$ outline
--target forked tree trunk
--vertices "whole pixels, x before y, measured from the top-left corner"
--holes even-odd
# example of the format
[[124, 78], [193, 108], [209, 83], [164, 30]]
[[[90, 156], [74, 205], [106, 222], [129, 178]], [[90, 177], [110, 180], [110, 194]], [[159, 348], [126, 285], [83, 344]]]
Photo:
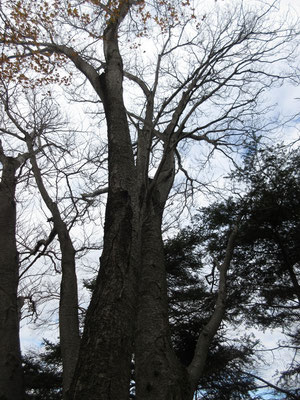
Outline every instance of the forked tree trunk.
[[3, 168], [0, 186], [0, 400], [19, 400], [23, 399], [23, 378], [21, 364], [21, 357], [19, 335], [19, 316], [17, 300], [18, 277], [19, 271], [18, 254], [16, 246], [16, 212], [15, 195], [16, 181], [15, 174], [19, 164], [16, 160], [10, 157], [5, 157], [2, 152], [1, 159]]
[[[121, 2], [117, 13], [108, 22], [103, 37], [105, 60], [105, 72], [99, 76], [97, 71], [72, 49], [65, 46], [53, 45], [54, 50], [65, 54], [88, 79], [103, 102], [107, 124], [108, 142], [108, 164], [109, 184], [104, 233], [104, 243], [100, 269], [92, 299], [86, 317], [85, 328], [81, 344], [78, 362], [70, 392], [70, 400], [128, 400], [134, 339], [135, 339], [136, 391], [138, 400], [191, 400], [193, 396], [193, 389], [188, 371], [179, 363], [171, 346], [168, 319], [166, 281], [161, 233], [161, 222], [163, 210], [174, 179], [174, 152], [178, 137], [173, 135], [180, 114], [186, 106], [188, 95], [184, 93], [164, 134], [165, 139], [165, 149], [162, 161], [150, 188], [148, 180], [148, 166], [151, 137], [151, 128], [143, 139], [139, 138], [137, 166], [135, 164], [125, 106], [123, 100], [123, 69], [122, 60], [118, 46], [118, 28], [133, 2]], [[151, 108], [149, 104], [147, 117], [147, 122], [151, 121]], [[138, 302], [138, 317], [136, 312]]]

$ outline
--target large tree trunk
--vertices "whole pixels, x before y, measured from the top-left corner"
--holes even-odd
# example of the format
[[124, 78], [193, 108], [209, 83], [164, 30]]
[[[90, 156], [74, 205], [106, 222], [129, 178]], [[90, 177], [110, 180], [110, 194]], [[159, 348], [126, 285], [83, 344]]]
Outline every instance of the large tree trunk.
[[[97, 80], [90, 76], [88, 67], [84, 70], [103, 102], [107, 122], [108, 142], [108, 154], [109, 186], [105, 220], [103, 253], [101, 257], [100, 270], [96, 285], [89, 308], [87, 312], [79, 359], [74, 378], [70, 398], [78, 400], [86, 399], [93, 400], [128, 400], [131, 369], [134, 324], [136, 312], [137, 286], [137, 268], [139, 257], [139, 211], [136, 192], [136, 172], [126, 112], [123, 101], [122, 83], [123, 79], [123, 71], [122, 62], [118, 47], [117, 22], [110, 22], [104, 34], [104, 49], [106, 60], [106, 70]], [[126, 8], [128, 3], [124, 3], [122, 7]], [[127, 12], [120, 10], [120, 15]], [[80, 66], [85, 67], [81, 62]]]
[[27, 134], [26, 139], [33, 171], [38, 188], [45, 203], [52, 215], [53, 219], [54, 228], [58, 235], [62, 258], [61, 266], [62, 274], [60, 295], [59, 316], [59, 322], [60, 342], [62, 355], [63, 369], [63, 388], [64, 398], [66, 398], [74, 373], [78, 357], [80, 342], [78, 314], [78, 294], [75, 259], [75, 251], [66, 225], [63, 221], [56, 203], [52, 201], [43, 182], [42, 174], [38, 166], [31, 139]]
[[141, 269], [139, 276], [139, 297], [137, 323], [135, 335], [135, 365], [136, 395], [138, 400], [186, 400], [190, 392], [188, 376], [185, 368], [181, 365], [172, 348], [170, 334], [168, 316], [168, 303], [162, 232], [162, 216], [166, 201], [174, 180], [174, 152], [166, 144], [163, 158], [153, 181], [147, 185], [141, 213], [142, 217], [141, 242], [141, 252], [142, 256]]
[[136, 383], [136, 396], [138, 400], [186, 400], [190, 392], [187, 372], [178, 360], [172, 348], [169, 331], [166, 277], [164, 262], [163, 244], [161, 234], [161, 212], [152, 207], [146, 209], [142, 229], [142, 260], [139, 291], [139, 306], [136, 333], [136, 342], [135, 359], [136, 369], [135, 373]]
[[18, 276], [19, 268], [15, 234], [16, 224], [16, 206], [14, 197], [15, 195], [16, 182], [15, 173], [19, 165], [17, 161], [10, 157], [5, 157], [2, 152], [1, 161], [3, 166], [1, 183], [0, 184], [0, 400], [18, 400], [23, 399], [23, 378], [21, 364], [21, 357], [19, 335], [19, 316], [17, 300]]
[[220, 267], [219, 289], [215, 309], [209, 321], [200, 334], [193, 360], [188, 369], [184, 368], [177, 358], [172, 348], [169, 329], [166, 279], [162, 235], [162, 215], [169, 192], [173, 182], [174, 170], [174, 161], [172, 148], [168, 148], [166, 144], [164, 155], [153, 182], [147, 190], [142, 211], [142, 228], [141, 233], [142, 259], [139, 283], [139, 305], [135, 338], [136, 390], [137, 400], [192, 400], [200, 377], [203, 373], [208, 352], [209, 346], [221, 323], [225, 312], [226, 288], [226, 276], [232, 257], [236, 237], [238, 230], [238, 222], [229, 236], [224, 261]]
[[85, 327], [75, 379], [73, 398], [77, 400], [85, 398], [91, 399], [128, 400], [129, 396], [130, 368], [132, 353], [132, 346], [133, 326], [135, 313], [136, 297], [135, 272], [136, 256], [134, 224], [134, 214], [130, 196], [127, 191], [119, 191], [114, 193], [109, 193], [107, 204], [104, 243], [104, 247], [101, 259], [100, 271], [90, 305], [86, 316]]

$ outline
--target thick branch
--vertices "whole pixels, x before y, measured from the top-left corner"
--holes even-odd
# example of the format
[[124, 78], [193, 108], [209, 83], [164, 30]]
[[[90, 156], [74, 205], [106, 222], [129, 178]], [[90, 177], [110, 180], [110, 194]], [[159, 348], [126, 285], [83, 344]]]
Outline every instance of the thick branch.
[[83, 199], [99, 196], [99, 195], [108, 193], [108, 187], [103, 187], [105, 188], [97, 189], [93, 192], [87, 193], [82, 193], [81, 195]]
[[233, 229], [229, 237], [224, 260], [219, 269], [220, 271], [218, 294], [214, 311], [208, 323], [204, 327], [201, 332], [196, 347], [194, 357], [188, 368], [188, 372], [190, 377], [191, 385], [193, 392], [196, 388], [200, 377], [203, 372], [210, 344], [222, 321], [225, 312], [226, 290], [226, 279], [227, 271], [230, 265], [234, 249], [235, 242], [239, 227], [239, 219]]

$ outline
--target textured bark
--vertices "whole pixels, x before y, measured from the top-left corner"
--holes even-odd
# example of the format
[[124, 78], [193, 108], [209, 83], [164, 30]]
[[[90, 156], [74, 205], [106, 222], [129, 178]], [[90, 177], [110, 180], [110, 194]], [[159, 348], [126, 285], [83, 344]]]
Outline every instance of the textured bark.
[[35, 154], [32, 145], [30, 136], [26, 135], [26, 141], [29, 152], [34, 175], [38, 188], [45, 203], [52, 215], [54, 228], [57, 233], [60, 245], [62, 259], [61, 264], [62, 274], [60, 294], [59, 315], [59, 322], [60, 342], [62, 354], [63, 368], [63, 390], [64, 398], [66, 398], [73, 376], [78, 357], [80, 343], [78, 313], [78, 294], [75, 259], [75, 251], [66, 225], [63, 221], [56, 203], [52, 201], [44, 185], [41, 172], [38, 166]]
[[139, 280], [139, 301], [136, 332], [135, 333], [136, 396], [138, 400], [185, 400], [190, 392], [188, 376], [186, 371], [177, 358], [172, 348], [169, 328], [166, 277], [162, 236], [162, 216], [165, 204], [174, 179], [174, 153], [171, 148], [166, 145], [162, 160], [153, 181], [147, 185], [146, 193], [144, 197], [142, 211], [141, 248], [142, 259]]
[[104, 243], [104, 247], [101, 259], [100, 271], [90, 305], [87, 313], [78, 366], [76, 372], [72, 398], [79, 400], [83, 398], [93, 399], [128, 400], [129, 395], [130, 365], [132, 353], [132, 345], [133, 325], [135, 312], [136, 288], [134, 283], [136, 279], [134, 267], [135, 263], [135, 250], [134, 213], [132, 208], [131, 199], [127, 191], [121, 191], [114, 193], [109, 193], [107, 204]]
[[15, 195], [16, 182], [15, 173], [19, 165], [17, 161], [10, 157], [6, 157], [1, 152], [1, 160], [3, 168], [0, 186], [0, 400], [18, 400], [23, 399], [23, 379], [21, 365], [21, 357], [19, 335], [19, 316], [17, 300], [18, 276], [18, 254], [16, 246], [15, 230], [16, 228], [16, 206], [14, 197]]
[[190, 392], [187, 372], [177, 359], [171, 345], [168, 321], [168, 312], [166, 278], [164, 262], [163, 244], [161, 234], [161, 212], [152, 207], [152, 212], [147, 209], [142, 231], [142, 265], [139, 289], [139, 307], [137, 323], [135, 359], [136, 365], [136, 396], [138, 400], [185, 400]]

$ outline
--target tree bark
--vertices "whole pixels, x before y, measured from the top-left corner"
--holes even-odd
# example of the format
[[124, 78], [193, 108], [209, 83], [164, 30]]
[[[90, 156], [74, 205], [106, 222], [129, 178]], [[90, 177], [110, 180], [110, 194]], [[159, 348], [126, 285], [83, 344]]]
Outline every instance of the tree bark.
[[142, 256], [141, 269], [139, 276], [139, 297], [137, 321], [135, 336], [135, 357], [136, 399], [141, 400], [185, 400], [190, 392], [188, 375], [186, 370], [181, 364], [174, 353], [171, 342], [168, 317], [168, 304], [166, 278], [166, 274], [164, 262], [164, 253], [162, 235], [162, 216], [166, 201], [173, 183], [175, 166], [174, 161], [174, 151], [166, 144], [161, 162], [153, 181], [147, 185], [141, 213], [142, 217], [141, 242], [141, 252]]
[[4, 156], [1, 148], [0, 160], [3, 166], [1, 183], [0, 184], [0, 400], [19, 400], [23, 399], [23, 378], [21, 364], [21, 356], [19, 334], [19, 314], [17, 298], [18, 280], [19, 267], [15, 233], [16, 233], [16, 207], [15, 198], [16, 181], [15, 174], [19, 164], [16, 159]]
[[169, 329], [166, 278], [162, 237], [161, 236], [161, 212], [152, 207], [146, 209], [142, 230], [142, 259], [139, 289], [139, 306], [137, 322], [135, 345], [136, 345], [135, 355], [136, 399], [141, 400], [185, 400], [190, 392], [187, 370], [181, 365], [172, 348]]
[[92, 399], [129, 400], [130, 367], [132, 352], [132, 341], [136, 299], [136, 275], [135, 271], [136, 255], [134, 223], [134, 214], [130, 196], [127, 191], [120, 191], [115, 193], [109, 193], [107, 204], [103, 252], [101, 258], [100, 271], [90, 305], [88, 309], [78, 364], [75, 376], [72, 398], [77, 400], [84, 398]]

